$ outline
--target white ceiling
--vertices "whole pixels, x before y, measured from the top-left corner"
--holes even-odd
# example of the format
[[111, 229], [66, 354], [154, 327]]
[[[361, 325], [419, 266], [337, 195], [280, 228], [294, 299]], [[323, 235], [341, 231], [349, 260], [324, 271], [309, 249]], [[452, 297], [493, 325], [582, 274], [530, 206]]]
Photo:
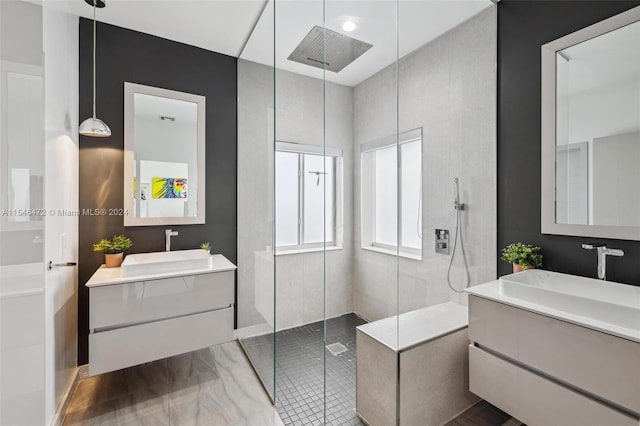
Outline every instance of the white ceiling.
[[[97, 10], [96, 15], [98, 21], [115, 25], [236, 57], [239, 55], [255, 24], [267, 0], [105, 0], [107, 7]], [[93, 18], [93, 8], [82, 0], [44, 0], [55, 7], [62, 8], [67, 12], [88, 18]]]
[[[281, 69], [323, 79], [323, 70], [290, 61], [286, 59], [314, 25], [323, 26], [323, 8], [326, 17], [324, 21], [327, 28], [371, 44], [372, 48], [339, 73], [326, 72], [326, 80], [349, 86], [355, 86], [401, 57], [411, 52], [491, 5], [490, 0], [303, 0], [276, 0], [276, 66]], [[274, 64], [273, 34], [274, 0], [105, 0], [108, 7], [97, 10], [97, 20], [221, 53], [268, 65]], [[83, 0], [44, 0], [50, 5], [83, 17], [92, 18], [93, 9]], [[351, 19], [359, 25], [353, 32], [345, 33], [342, 29], [342, 23]], [[36, 3], [43, 0], [28, 0]]]
[[[339, 73], [326, 72], [326, 80], [349, 86], [355, 86], [380, 70], [394, 62], [398, 57], [402, 57], [473, 16], [493, 4], [487, 0], [393, 0], [300, 0], [275, 0], [276, 16], [275, 48], [277, 68], [322, 79], [324, 70], [286, 60], [287, 58], [314, 25], [323, 26], [323, 11], [325, 27], [371, 44], [372, 48]], [[274, 52], [273, 48], [274, 8], [273, 0], [268, 4], [240, 58], [272, 66], [274, 62]], [[342, 30], [342, 24], [347, 20], [354, 20], [358, 26], [354, 31], [347, 33]]]

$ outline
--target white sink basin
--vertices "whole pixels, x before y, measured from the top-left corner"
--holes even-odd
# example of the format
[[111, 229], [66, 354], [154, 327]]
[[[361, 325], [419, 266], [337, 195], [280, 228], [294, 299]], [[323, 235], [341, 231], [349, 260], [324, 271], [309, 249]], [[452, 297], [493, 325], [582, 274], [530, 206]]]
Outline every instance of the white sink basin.
[[160, 274], [161, 273], [186, 271], [210, 268], [213, 264], [213, 256], [206, 251], [201, 249], [195, 249], [191, 250], [182, 250], [166, 252], [156, 252], [127, 255], [121, 266], [121, 272], [123, 277]]
[[529, 270], [499, 278], [499, 292], [501, 296], [551, 308], [557, 310], [634, 330], [640, 330], [640, 287], [540, 270]]

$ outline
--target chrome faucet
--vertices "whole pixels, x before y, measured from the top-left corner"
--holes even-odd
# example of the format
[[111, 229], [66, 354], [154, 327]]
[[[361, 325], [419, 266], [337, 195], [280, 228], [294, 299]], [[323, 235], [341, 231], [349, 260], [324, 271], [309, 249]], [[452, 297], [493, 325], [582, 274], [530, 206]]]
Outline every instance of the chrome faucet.
[[179, 233], [170, 229], [166, 229], [165, 232], [165, 251], [167, 251], [167, 252], [171, 250], [171, 237], [179, 235]]
[[608, 248], [603, 244], [582, 244], [583, 249], [593, 250], [597, 250], [597, 267], [598, 279], [606, 280], [606, 256], [615, 256], [619, 257], [624, 256], [624, 252], [619, 249], [612, 249]]

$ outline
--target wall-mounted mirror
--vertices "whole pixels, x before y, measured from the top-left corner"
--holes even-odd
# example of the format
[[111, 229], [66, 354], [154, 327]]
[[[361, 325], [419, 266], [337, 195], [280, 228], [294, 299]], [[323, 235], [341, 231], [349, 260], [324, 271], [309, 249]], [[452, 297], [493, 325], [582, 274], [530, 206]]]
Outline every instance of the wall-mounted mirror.
[[640, 240], [640, 6], [542, 46], [542, 233], [635, 240]]
[[128, 214], [124, 216], [124, 226], [140, 226], [194, 224], [205, 224], [205, 97], [197, 95], [125, 82], [125, 152], [124, 207]]

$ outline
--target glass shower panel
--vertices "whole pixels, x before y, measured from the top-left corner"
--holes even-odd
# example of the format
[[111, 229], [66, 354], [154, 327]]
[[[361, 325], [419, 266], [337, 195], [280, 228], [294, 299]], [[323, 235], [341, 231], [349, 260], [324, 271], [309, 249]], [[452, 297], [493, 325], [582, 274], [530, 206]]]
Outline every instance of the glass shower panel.
[[[323, 123], [324, 93], [322, 65], [316, 65], [323, 62], [322, 51], [323, 0], [275, 0], [275, 60], [276, 140], [286, 145], [289, 152], [295, 152], [299, 159], [296, 179], [298, 190], [298, 213], [296, 223], [298, 227], [298, 247], [276, 247], [276, 343], [275, 352], [277, 409], [285, 424], [324, 424], [324, 332], [323, 315], [325, 295], [323, 250], [325, 243], [326, 214], [325, 201], [327, 189], [333, 186], [325, 164], [331, 160], [324, 157], [323, 142], [326, 134]], [[276, 227], [276, 239], [280, 234], [280, 228]], [[282, 195], [276, 192], [276, 200]]]
[[[324, 252], [325, 322], [325, 425], [362, 425], [357, 412], [357, 327], [390, 317], [395, 341], [397, 303], [398, 180], [396, 60], [397, 0], [373, 0], [351, 1], [325, 0], [324, 21], [326, 42], [324, 79], [324, 150], [341, 149], [343, 158], [342, 186], [337, 188], [338, 209], [341, 213], [336, 221], [336, 232], [341, 249], [336, 250], [328, 243]], [[370, 156], [362, 155], [361, 146], [382, 140], [383, 145], [376, 145]], [[346, 65], [339, 72], [333, 69], [334, 64], [343, 61]], [[395, 363], [391, 363], [391, 374], [395, 374]], [[343, 46], [348, 43], [353, 47], [347, 50]]]
[[[287, 167], [278, 167], [277, 163], [291, 164], [292, 158], [287, 155], [276, 155], [275, 55], [274, 41], [275, 33], [275, 0], [267, 2], [251, 34], [239, 56], [237, 68], [238, 104], [238, 183], [237, 192], [238, 203], [237, 214], [238, 225], [237, 315], [237, 325], [240, 343], [271, 399], [275, 402], [276, 382], [275, 366], [276, 294], [275, 280], [276, 272], [275, 253], [279, 244], [295, 244], [297, 240], [297, 228], [295, 218], [298, 208], [291, 208], [297, 204], [296, 180], [291, 178], [294, 171]], [[280, 229], [277, 240], [275, 229]], [[276, 194], [285, 196], [276, 199]]]
[[[495, 123], [480, 120], [495, 115], [495, 100], [489, 97], [495, 85], [495, 26], [495, 18], [483, 12], [491, 3], [480, 0], [464, 2], [404, 1], [270, 0], [239, 61], [239, 198], [243, 198], [243, 166], [247, 167], [246, 205], [239, 204], [239, 216], [266, 226], [245, 235], [239, 231], [239, 267], [245, 250], [253, 269], [239, 270], [239, 296], [248, 282], [255, 291], [249, 300], [266, 325], [260, 335], [242, 339], [243, 346], [276, 403], [285, 424], [361, 424], [356, 413], [356, 328], [371, 321], [385, 321], [396, 359], [390, 367], [397, 380], [402, 338], [415, 328], [399, 328], [401, 314], [452, 300], [465, 302], [456, 292], [449, 292], [447, 284], [449, 256], [435, 253], [434, 229], [445, 228], [452, 241], [457, 224], [451, 193], [453, 178], [460, 176], [462, 200], [476, 206], [463, 214], [459, 230], [483, 251], [471, 249], [471, 277], [482, 276], [483, 268], [473, 264], [475, 256], [484, 256], [484, 241], [494, 241], [477, 210], [486, 215], [492, 204], [478, 200], [484, 182], [495, 185], [491, 163], [485, 174], [483, 151], [494, 149]], [[460, 263], [454, 259], [451, 277], [455, 284], [461, 276]], [[270, 60], [265, 62], [265, 48], [270, 49]], [[400, 412], [389, 408], [392, 419]]]

